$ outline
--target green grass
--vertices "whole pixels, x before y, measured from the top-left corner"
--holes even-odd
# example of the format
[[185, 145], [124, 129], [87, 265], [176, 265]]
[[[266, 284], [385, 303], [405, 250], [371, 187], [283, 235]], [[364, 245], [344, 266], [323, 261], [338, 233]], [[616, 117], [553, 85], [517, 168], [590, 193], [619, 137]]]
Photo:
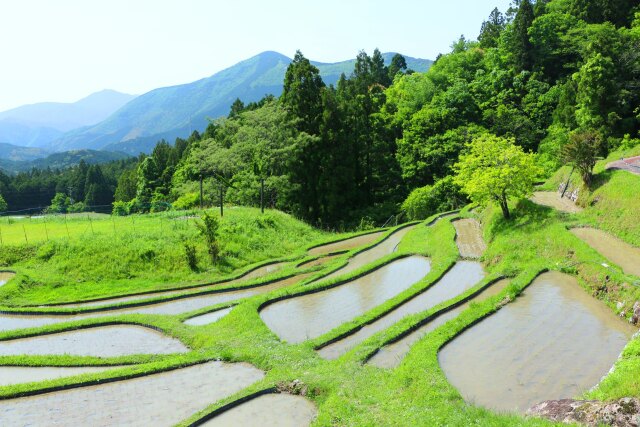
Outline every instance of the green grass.
[[[449, 384], [438, 363], [438, 350], [468, 327], [515, 298], [545, 269], [556, 270], [576, 275], [581, 287], [616, 311], [620, 301], [624, 310], [640, 298], [640, 289], [629, 284], [638, 279], [626, 275], [620, 270], [603, 268], [604, 258], [567, 230], [571, 227], [583, 224], [597, 224], [632, 243], [640, 238], [636, 224], [628, 218], [640, 209], [640, 199], [629, 197], [639, 187], [639, 178], [625, 172], [599, 172], [597, 180], [606, 179], [592, 195], [600, 194], [599, 202], [577, 215], [569, 215], [525, 201], [513, 206], [514, 219], [505, 222], [498, 209], [490, 207], [479, 211], [463, 210], [461, 216], [478, 216], [482, 223], [488, 247], [483, 259], [489, 275], [479, 284], [453, 299], [423, 312], [408, 316], [389, 328], [370, 337], [337, 360], [327, 361], [318, 356], [314, 348], [372, 321], [433, 284], [457, 259], [453, 227], [448, 218], [431, 227], [419, 225], [405, 236], [397, 252], [351, 273], [346, 277], [311, 283], [314, 278], [334, 271], [361, 249], [353, 250], [323, 266], [312, 269], [314, 275], [295, 285], [241, 301], [229, 315], [210, 325], [190, 327], [181, 323], [185, 318], [211, 311], [212, 307], [175, 316], [131, 314], [1, 333], [0, 340], [101, 324], [107, 321], [150, 325], [183, 342], [192, 350], [184, 355], [157, 356], [141, 355], [107, 359], [65, 356], [15, 357], [0, 358], [0, 364], [20, 364], [34, 366], [127, 365], [113, 372], [58, 379], [44, 383], [0, 387], [0, 397], [9, 397], [54, 387], [107, 378], [119, 378], [164, 370], [214, 359], [248, 362], [268, 372], [266, 377], [252, 386], [209, 407], [185, 421], [185, 425], [225, 404], [258, 391], [299, 380], [308, 387], [308, 396], [319, 408], [318, 425], [489, 425], [551, 425], [545, 421], [512, 414], [500, 414], [465, 403], [456, 389]], [[227, 241], [245, 242], [256, 239], [250, 251], [235, 256], [229, 251], [228, 267], [197, 273], [182, 270], [171, 276], [169, 266], [183, 262], [177, 248], [182, 241], [176, 236], [156, 248], [175, 253], [157, 264], [156, 271], [131, 279], [122, 279], [120, 287], [108, 288], [87, 280], [76, 285], [62, 285], [71, 295], [56, 291], [55, 281], [46, 278], [48, 270], [61, 275], [68, 268], [72, 277], [73, 269], [57, 250], [49, 259], [40, 255], [51, 243], [21, 248], [20, 259], [14, 266], [20, 277], [42, 277], [40, 287], [26, 288], [24, 297], [14, 282], [0, 294], [6, 302], [21, 303], [54, 298], [70, 300], [105, 294], [163, 286], [156, 278], [164, 273], [176, 279], [171, 284], [195, 281], [223, 274], [272, 258], [297, 259], [273, 277], [278, 277], [301, 271], [294, 264], [314, 257], [305, 256], [305, 249], [320, 242], [346, 237], [315, 231], [282, 214], [270, 213], [278, 226], [250, 225], [256, 216], [253, 210], [238, 210], [235, 225], [228, 230]], [[409, 254], [429, 255], [433, 270], [416, 285], [372, 310], [313, 340], [295, 345], [284, 344], [260, 319], [259, 308], [276, 298], [331, 286], [366, 273], [372, 269]], [[480, 303], [474, 303], [458, 317], [441, 326], [418, 341], [396, 369], [385, 370], [363, 364], [376, 350], [434, 314], [472, 295], [492, 280], [501, 276], [512, 277], [511, 285], [500, 294]], [[640, 396], [640, 337], [630, 342], [615, 369], [599, 386], [584, 396], [604, 400], [625, 396]], [[117, 260], [125, 261], [129, 246], [151, 244], [142, 234], [124, 243]], [[79, 239], [65, 243], [79, 249], [91, 244]], [[623, 203], [626, 210], [609, 213], [616, 203]], [[76, 274], [95, 267], [88, 263], [78, 267]], [[100, 292], [83, 290], [97, 286]]]
[[[85, 217], [11, 220], [2, 219], [0, 223], [5, 242], [0, 248], [0, 266], [9, 267], [18, 273], [14, 279], [0, 289], [0, 305], [42, 304], [74, 301], [177, 287], [202, 282], [208, 282], [235, 275], [238, 271], [268, 260], [282, 258], [290, 259], [304, 256], [306, 247], [318, 242], [341, 236], [317, 230], [281, 212], [269, 211], [261, 216], [258, 209], [246, 208], [227, 209], [223, 220], [220, 238], [223, 249], [221, 262], [214, 267], [209, 261], [203, 239], [199, 237], [193, 218], [201, 213], [174, 212], [126, 217], [101, 216], [90, 220]], [[185, 240], [196, 244], [199, 271], [192, 271], [187, 265], [183, 244]], [[24, 228], [28, 236], [29, 245], [18, 239]]]

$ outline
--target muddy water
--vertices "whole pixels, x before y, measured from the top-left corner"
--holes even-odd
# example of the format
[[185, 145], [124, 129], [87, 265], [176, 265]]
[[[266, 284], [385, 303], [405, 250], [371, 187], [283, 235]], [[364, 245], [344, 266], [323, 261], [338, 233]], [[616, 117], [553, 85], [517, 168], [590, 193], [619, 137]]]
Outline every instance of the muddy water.
[[496, 295], [503, 291], [510, 283], [510, 279], [504, 279], [495, 283], [472, 300], [456, 308], [444, 313], [400, 340], [382, 348], [367, 362], [381, 368], [393, 368], [399, 365], [402, 360], [410, 350], [412, 345], [430, 332], [449, 321], [453, 319], [469, 307], [471, 302], [479, 302]]
[[613, 263], [621, 267], [625, 273], [640, 277], [640, 248], [635, 247], [603, 231], [592, 228], [573, 228], [571, 232]]
[[534, 194], [531, 198], [531, 201], [537, 204], [544, 206], [550, 207], [563, 212], [570, 213], [577, 213], [582, 211], [583, 209], [576, 205], [571, 200], [567, 198], [568, 194], [563, 198], [560, 198], [560, 194], [556, 192], [534, 192]]
[[318, 280], [325, 280], [330, 279], [347, 274], [388, 255], [396, 251], [399, 244], [404, 236], [416, 226], [405, 227], [395, 232], [382, 242], [374, 247], [358, 254], [348, 260], [347, 265], [340, 269]]
[[480, 263], [469, 261], [461, 261], [454, 266], [441, 280], [426, 291], [409, 301], [375, 322], [364, 327], [354, 334], [319, 350], [319, 354], [326, 359], [336, 359], [369, 337], [382, 330], [387, 328], [407, 316], [427, 310], [441, 303], [457, 296], [472, 287], [484, 278], [485, 274]]
[[127, 314], [152, 314], [175, 315], [193, 311], [217, 304], [227, 302], [268, 292], [294, 284], [309, 276], [311, 274], [304, 274], [275, 282], [268, 285], [250, 288], [242, 290], [215, 293], [178, 299], [177, 300], [148, 305], [117, 310], [112, 310], [70, 316], [62, 315], [55, 316], [49, 315], [18, 315], [0, 314], [0, 330], [9, 330], [41, 326], [58, 323], [84, 319]]
[[213, 427], [239, 426], [272, 427], [304, 427], [309, 426], [318, 413], [314, 404], [303, 397], [286, 394], [267, 394], [253, 399], [227, 411], [202, 424], [202, 426]]
[[238, 392], [263, 378], [263, 372], [249, 365], [243, 364], [227, 364], [219, 362], [210, 362], [202, 364], [134, 379], [114, 382], [99, 385], [40, 395], [0, 401], [0, 419], [3, 425], [58, 426], [173, 426], [203, 409], [212, 403]]
[[459, 249], [460, 256], [468, 258], [480, 258], [486, 249], [486, 245], [482, 236], [482, 231], [479, 222], [474, 219], [465, 218], [452, 222], [456, 230], [456, 243]]
[[186, 352], [190, 350], [178, 340], [171, 338], [152, 329], [133, 325], [115, 325], [113, 326], [98, 327], [33, 337], [4, 341], [0, 341], [0, 356], [25, 355], [56, 355], [67, 354], [78, 356], [111, 357], [138, 354], [168, 354]]
[[[124, 302], [137, 301], [157, 297], [162, 297], [180, 294], [181, 293], [189, 292], [190, 289], [177, 289], [172, 291], [149, 293], [138, 295], [113, 298], [83, 303], [60, 304], [60, 306], [65, 308], [76, 307], [96, 307], [110, 305]], [[256, 269], [236, 279], [218, 283], [214, 285], [204, 286], [197, 288], [191, 288], [200, 290], [209, 289], [214, 289], [217, 287], [224, 286], [244, 281], [248, 281], [254, 279], [270, 274], [281, 269], [281, 268], [288, 263], [283, 262], [266, 265]]]
[[233, 307], [223, 309], [191, 318], [186, 320], [184, 323], [191, 326], [198, 326], [210, 324], [215, 322], [230, 313]]
[[350, 250], [362, 246], [371, 244], [380, 238], [386, 232], [380, 231], [355, 237], [341, 241], [320, 246], [313, 248], [308, 251], [309, 255], [321, 255], [341, 251]]
[[9, 272], [0, 272], [0, 286], [2, 286], [8, 282], [9, 280], [15, 276], [15, 273]]
[[96, 373], [114, 369], [114, 367], [12, 367], [4, 366], [0, 368], [0, 386], [10, 385], [23, 383], [36, 382], [74, 376], [89, 373]]
[[450, 382], [457, 388], [467, 401], [493, 409], [523, 411], [535, 403], [545, 400], [573, 397], [595, 385], [607, 373], [634, 332], [634, 328], [616, 317], [610, 309], [584, 292], [573, 277], [556, 272], [540, 275], [517, 300], [463, 333], [442, 349], [439, 355], [440, 364]]
[[336, 254], [338, 255], [333, 255], [327, 256], [313, 260], [302, 263], [297, 266], [299, 268], [308, 268], [326, 264], [335, 259], [344, 255], [345, 254]]
[[423, 278], [430, 271], [430, 261], [418, 255], [397, 260], [366, 275], [352, 281], [328, 290], [281, 301], [266, 307], [260, 314], [263, 320], [281, 339], [291, 343], [296, 343], [319, 336], [347, 321], [356, 317], [377, 306], [405, 290]]

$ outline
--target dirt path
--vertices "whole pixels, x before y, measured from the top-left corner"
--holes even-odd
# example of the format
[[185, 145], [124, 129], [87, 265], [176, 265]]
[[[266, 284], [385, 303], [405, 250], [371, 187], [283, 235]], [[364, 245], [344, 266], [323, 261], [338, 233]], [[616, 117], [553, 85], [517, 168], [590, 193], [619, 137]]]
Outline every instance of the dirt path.
[[85, 387], [41, 395], [0, 401], [0, 419], [3, 425], [56, 426], [111, 426], [116, 425], [139, 426], [172, 426], [206, 407], [210, 404], [235, 393], [263, 378], [263, 372], [247, 364], [228, 364], [220, 362], [211, 362], [134, 379], [109, 383], [97, 386]]
[[601, 230], [590, 228], [573, 228], [570, 231], [598, 252], [604, 257], [621, 267], [626, 274], [631, 274], [640, 277], [640, 248], [635, 247]]
[[570, 200], [566, 198], [560, 198], [559, 193], [555, 192], [534, 192], [534, 194], [530, 200], [537, 204], [553, 208], [560, 211], [568, 213], [577, 213], [582, 211], [583, 209], [576, 205]]
[[480, 224], [477, 220], [467, 218], [454, 221], [453, 224], [456, 230], [456, 243], [459, 249], [460, 255], [465, 258], [480, 258], [486, 249], [486, 245], [482, 237], [482, 232]]
[[633, 174], [640, 175], [640, 156], [633, 157], [624, 159], [624, 158], [617, 161], [612, 162], [608, 163], [605, 167], [606, 169], [619, 170], [625, 170]]

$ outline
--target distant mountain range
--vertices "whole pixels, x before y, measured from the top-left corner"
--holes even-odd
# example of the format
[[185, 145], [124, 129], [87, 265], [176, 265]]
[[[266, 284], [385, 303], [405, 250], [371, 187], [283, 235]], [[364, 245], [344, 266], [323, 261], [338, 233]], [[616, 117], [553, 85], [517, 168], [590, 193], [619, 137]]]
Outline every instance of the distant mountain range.
[[[116, 152], [89, 150], [84, 149], [82, 150], [75, 150], [50, 154], [45, 157], [28, 159], [29, 160], [9, 160], [5, 157], [0, 155], [0, 170], [5, 173], [12, 174], [20, 172], [28, 171], [34, 168], [41, 169], [64, 169], [78, 164], [83, 160], [89, 164], [99, 164], [117, 160], [125, 159], [130, 157], [128, 154]], [[25, 148], [25, 150], [40, 150], [32, 148]], [[0, 144], [0, 146], [4, 146], [8, 144]]]
[[[95, 126], [70, 132], [54, 142], [54, 150], [64, 150], [80, 148], [103, 149], [137, 154], [141, 151], [149, 152], [158, 140], [164, 138], [171, 142], [178, 136], [186, 137], [194, 130], [203, 130], [207, 126], [209, 118], [216, 118], [227, 115], [231, 104], [238, 98], [246, 103], [259, 100], [267, 94], [280, 95], [286, 69], [292, 59], [275, 52], [264, 52], [209, 77], [192, 83], [153, 90], [136, 98], [107, 119]], [[318, 67], [325, 82], [331, 84], [336, 83], [342, 73], [351, 75], [356, 59], [332, 64], [322, 63], [313, 63]], [[416, 71], [425, 72], [433, 61], [405, 57], [408, 67]], [[384, 57], [388, 64], [395, 53], [386, 53]]]
[[[231, 104], [238, 98], [246, 103], [258, 100], [268, 94], [281, 95], [285, 71], [292, 59], [276, 52], [264, 52], [209, 77], [187, 84], [156, 89], [131, 100], [97, 124], [76, 128], [56, 137], [44, 147], [52, 151], [61, 151], [83, 149], [103, 150], [124, 152], [136, 155], [141, 152], [149, 152], [162, 137], [171, 142], [177, 137], [186, 137], [194, 130], [203, 131], [210, 120], [227, 115]], [[353, 71], [355, 59], [336, 63], [313, 62], [319, 69], [326, 84], [335, 84], [343, 73], [349, 76]], [[429, 60], [405, 57], [409, 69], [419, 72], [426, 72], [433, 62]], [[388, 65], [395, 53], [384, 53], [384, 59]], [[50, 133], [45, 137], [29, 136], [31, 141], [50, 138]], [[4, 141], [0, 130], [0, 143]], [[16, 145], [29, 145], [23, 142]]]
[[8, 143], [28, 147], [43, 147], [48, 146], [56, 139], [60, 137], [66, 132], [80, 127], [94, 125], [102, 121], [136, 97], [110, 90], [105, 90], [93, 94], [73, 103], [59, 103], [49, 102], [26, 105], [6, 111], [0, 113], [0, 143]]

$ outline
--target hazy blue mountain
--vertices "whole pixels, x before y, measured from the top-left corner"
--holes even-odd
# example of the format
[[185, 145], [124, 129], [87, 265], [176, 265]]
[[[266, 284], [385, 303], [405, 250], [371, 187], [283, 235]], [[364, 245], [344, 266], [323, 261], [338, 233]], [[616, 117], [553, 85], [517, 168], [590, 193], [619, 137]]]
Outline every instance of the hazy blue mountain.
[[[97, 125], [68, 132], [52, 144], [51, 148], [57, 151], [82, 148], [101, 149], [127, 152], [135, 155], [142, 151], [148, 152], [160, 138], [164, 138], [171, 142], [178, 136], [186, 137], [194, 130], [202, 130], [207, 126], [209, 118], [216, 118], [227, 115], [231, 104], [239, 97], [245, 103], [259, 100], [266, 94], [281, 95], [285, 71], [291, 59], [276, 52], [264, 52], [204, 79], [187, 84], [157, 89], [137, 97], [108, 118]], [[320, 70], [323, 77], [328, 84], [335, 83], [343, 72], [348, 75], [353, 71], [355, 59], [332, 64], [322, 63], [314, 63]], [[406, 57], [409, 68], [421, 72], [427, 71], [433, 61]], [[388, 63], [393, 58], [394, 53], [388, 53], [383, 55]]]
[[33, 168], [44, 169], [48, 168], [55, 169], [64, 169], [79, 164], [82, 159], [89, 164], [93, 164], [106, 163], [111, 161], [125, 159], [130, 157], [127, 153], [90, 150], [73, 150], [70, 151], [54, 153], [42, 158], [38, 158], [18, 161], [12, 160], [0, 159], [0, 168], [3, 172], [11, 174], [23, 171], [28, 171]]
[[45, 157], [51, 153], [43, 149], [35, 147], [26, 147], [18, 146], [6, 143], [0, 143], [0, 159], [3, 159], [13, 161], [28, 161], [37, 159]]
[[104, 90], [93, 94], [73, 103], [59, 103], [49, 102], [26, 105], [9, 110], [0, 113], [0, 142], [29, 147], [42, 147], [48, 145], [66, 132], [80, 127], [94, 125], [102, 121], [136, 97], [110, 90]]

